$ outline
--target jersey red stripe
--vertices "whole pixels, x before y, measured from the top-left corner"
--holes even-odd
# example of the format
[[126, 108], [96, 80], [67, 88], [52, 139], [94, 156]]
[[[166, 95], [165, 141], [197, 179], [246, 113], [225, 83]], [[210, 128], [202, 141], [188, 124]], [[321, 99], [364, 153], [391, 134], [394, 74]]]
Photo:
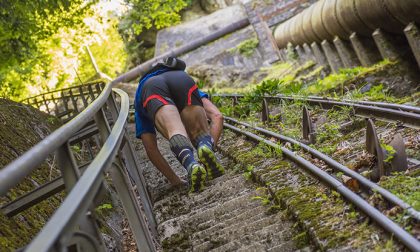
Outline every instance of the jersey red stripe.
[[199, 88], [198, 87], [195, 83], [194, 86], [189, 89], [188, 94], [188, 105], [191, 105], [191, 96], [193, 91]]
[[144, 109], [146, 107], [148, 102], [153, 99], [157, 99], [163, 103], [165, 105], [169, 104], [168, 103], [164, 98], [159, 95], [155, 95], [157, 94], [153, 95], [152, 95], [148, 97], [147, 98], [144, 102], [143, 105]]

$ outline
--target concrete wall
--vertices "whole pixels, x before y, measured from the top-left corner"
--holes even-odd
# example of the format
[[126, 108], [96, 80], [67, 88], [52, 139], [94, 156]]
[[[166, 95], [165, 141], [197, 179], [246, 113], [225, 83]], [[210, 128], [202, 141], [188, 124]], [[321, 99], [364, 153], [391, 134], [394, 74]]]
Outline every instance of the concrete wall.
[[[241, 0], [242, 4], [236, 4], [212, 13], [212, 14], [175, 26], [164, 29], [158, 32], [155, 51], [155, 56], [159, 56], [168, 50], [177, 48], [194, 40], [210, 34], [230, 24], [245, 18], [249, 19], [250, 25], [233, 33], [179, 57], [186, 61], [188, 67], [196, 68], [201, 65], [224, 67], [234, 72], [241, 71], [247, 76], [252, 77], [250, 73], [254, 72], [263, 66], [271, 64], [281, 59], [270, 28], [273, 24], [284, 21], [302, 10], [315, 0], [297, 0], [253, 1]], [[245, 56], [241, 54], [235, 49], [241, 42], [256, 38], [260, 41], [251, 56]], [[224, 72], [224, 75], [229, 74]]]
[[[168, 50], [176, 48], [196, 39], [209, 34], [227, 25], [245, 18], [250, 20], [251, 25], [248, 27], [195, 50], [181, 57], [187, 61], [188, 65], [195, 65], [203, 62], [208, 64], [223, 65], [242, 67], [246, 67], [252, 70], [279, 60], [278, 50], [272, 37], [269, 26], [287, 19], [299, 12], [309, 5], [313, 0], [252, 1], [242, 0], [242, 4], [236, 4], [212, 13], [210, 15], [159, 31], [156, 42], [155, 56], [159, 56]], [[242, 42], [252, 38], [258, 38], [260, 43], [252, 57], [244, 57], [237, 53], [232, 53], [233, 49]], [[238, 2], [236, 1], [225, 1], [226, 5]]]

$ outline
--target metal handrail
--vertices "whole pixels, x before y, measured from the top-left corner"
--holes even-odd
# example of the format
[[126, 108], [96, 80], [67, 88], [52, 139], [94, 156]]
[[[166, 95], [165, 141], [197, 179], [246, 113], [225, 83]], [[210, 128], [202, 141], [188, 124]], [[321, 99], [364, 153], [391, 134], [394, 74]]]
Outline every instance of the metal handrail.
[[85, 123], [89, 120], [103, 107], [111, 93], [112, 82], [110, 82], [96, 100], [89, 105], [89, 106], [73, 119], [53, 132], [32, 148], [26, 152], [19, 158], [15, 160], [0, 171], [0, 196], [4, 196], [10, 188], [15, 186], [28, 175], [48, 157], [52, 153], [85, 125]]
[[[250, 21], [246, 18], [220, 29], [212, 34], [195, 40], [188, 44], [149, 60], [112, 80], [95, 68], [100, 77], [110, 81], [104, 88], [98, 97], [90, 104], [82, 96], [85, 109], [74, 118], [52, 133], [17, 159], [0, 170], [0, 196], [4, 195], [26, 177], [52, 153], [57, 152], [60, 168], [62, 168], [64, 182], [69, 193], [63, 204], [34, 241], [29, 245], [28, 250], [33, 251], [45, 250], [66, 246], [74, 229], [75, 225], [79, 224], [83, 230], [88, 230], [86, 234], [95, 236], [95, 224], [80, 212], [85, 212], [93, 205], [89, 203], [101, 184], [100, 173], [109, 166], [119, 150], [126, 159], [121, 163], [121, 155], [113, 165], [121, 168], [124, 163], [130, 176], [136, 184], [140, 199], [152, 233], [156, 234], [156, 225], [151, 206], [150, 199], [145, 186], [144, 179], [137, 167], [135, 156], [127, 136], [124, 125], [120, 125], [119, 121], [127, 119], [128, 107], [126, 103], [126, 96], [119, 94], [123, 91], [114, 90], [122, 97], [123, 104], [122, 113], [118, 112], [111, 94], [113, 86], [121, 82], [129, 82], [143, 74], [156, 62], [168, 56], [177, 56], [192, 50], [248, 25]], [[69, 139], [79, 131], [92, 118], [96, 120], [101, 139], [107, 139], [99, 154], [80, 179], [68, 146]], [[111, 174], [120, 186], [116, 188], [121, 199], [137, 244], [142, 246], [141, 250], [154, 251], [155, 247], [151, 241], [149, 228], [145, 226], [143, 214], [139, 211], [135, 196], [127, 186], [130, 182], [123, 173], [127, 170], [119, 169], [110, 169]], [[118, 123], [110, 133], [109, 126], [104, 117], [103, 108], [105, 104], [112, 114], [114, 121]], [[44, 99], [46, 94], [39, 95]], [[46, 105], [48, 110], [47, 101], [42, 101]]]
[[[47, 251], [52, 248], [57, 241], [64, 244], [68, 243], [61, 237], [70, 239], [74, 230], [82, 216], [85, 214], [99, 189], [103, 179], [102, 175], [105, 170], [111, 166], [113, 160], [117, 154], [125, 131], [126, 119], [128, 115], [129, 105], [128, 95], [124, 92], [117, 89], [113, 89], [121, 98], [121, 109], [110, 135], [109, 136], [98, 154], [80, 178], [64, 201], [52, 217], [34, 240], [27, 246], [27, 251]], [[143, 246], [152, 244], [152, 242], [146, 240], [149, 236], [144, 236]], [[152, 248], [147, 249], [152, 251]]]
[[24, 103], [29, 103], [29, 100], [38, 98], [42, 98], [44, 96], [49, 95], [55, 93], [61, 92], [65, 92], [70, 90], [82, 88], [85, 88], [90, 85], [91, 86], [98, 84], [105, 84], [105, 82], [103, 81], [92, 81], [94, 82], [90, 82], [80, 85], [73, 86], [57, 90], [54, 90], [44, 93], [30, 97], [24, 99], [19, 102]]
[[357, 180], [358, 182], [383, 196], [384, 198], [408, 212], [408, 214], [418, 221], [420, 220], [420, 212], [415, 210], [412, 206], [405, 202], [397, 196], [375, 183], [366, 178], [355, 171], [345, 166], [321, 152], [307, 145], [292, 138], [270, 131], [260, 127], [254, 126], [244, 122], [235, 119], [230, 117], [224, 116], [225, 120], [256, 130], [268, 136], [270, 136], [280, 140], [280, 141], [287, 142], [300, 147], [314, 156], [322, 160], [327, 164], [334, 169], [339, 171]]
[[345, 198], [360, 209], [367, 215], [370, 217], [382, 227], [396, 237], [406, 246], [413, 251], [419, 251], [420, 242], [406, 231], [384, 215], [378, 210], [372, 206], [366, 201], [348, 188], [342, 183], [326, 172], [307, 160], [292, 151], [273, 142], [265, 139], [253, 133], [242, 130], [234, 126], [224, 122], [224, 127], [256, 141], [261, 142], [275, 149], [280, 149], [286, 157], [300, 166], [313, 174], [329, 186], [341, 194]]
[[[108, 139], [104, 146], [105, 148], [109, 144], [108, 133], [109, 126], [104, 117], [102, 109], [106, 105], [115, 119], [126, 120], [128, 113], [129, 104], [127, 95], [122, 95], [116, 90], [114, 91], [121, 95], [124, 103], [124, 112], [126, 107], [127, 113], [123, 114], [119, 113], [116, 107], [111, 93], [112, 87], [118, 81], [111, 81], [104, 89], [100, 95], [78, 115], [70, 121], [49, 135], [40, 142], [0, 171], [0, 195], [4, 195], [21, 181], [37, 167], [52, 153], [56, 151], [59, 156], [58, 160], [62, 159], [62, 163], [59, 165], [62, 170], [66, 188], [69, 192], [76, 183], [78, 179], [77, 171], [74, 171], [74, 166], [68, 147], [68, 141], [77, 132], [85, 126], [86, 123], [94, 117], [97, 122], [101, 139]], [[121, 146], [121, 142], [119, 139], [117, 151], [121, 149], [123, 155], [126, 159], [127, 169], [137, 188], [144, 211], [144, 213], [147, 218], [150, 228], [146, 225], [133, 192], [130, 191], [131, 186], [130, 181], [123, 177], [126, 175], [118, 173], [115, 175], [122, 185], [119, 190], [125, 195], [119, 195], [123, 200], [123, 206], [126, 213], [136, 241], [139, 246], [146, 251], [155, 251], [149, 228], [153, 234], [156, 234], [156, 224], [154, 218], [150, 199], [145, 186], [144, 179], [141, 175], [129, 142], [124, 140], [125, 144]], [[81, 220], [85, 225], [84, 229], [91, 230], [94, 236], [96, 231], [95, 225], [92, 221], [86, 220]], [[111, 153], [113, 158], [104, 156], [104, 154], [98, 155], [96, 159], [103, 159], [111, 162], [115, 156], [115, 153]], [[77, 218], [73, 216], [70, 223], [65, 224], [72, 226], [83, 213], [79, 212]], [[117, 137], [127, 139], [125, 125], [124, 123], [123, 134]], [[87, 200], [83, 202], [88, 202], [92, 206], [92, 200]], [[92, 191], [97, 191], [93, 185], [91, 185]], [[59, 246], [66, 246], [60, 242]], [[96, 235], [97, 239], [101, 238]]]
[[[401, 123], [406, 126], [411, 128], [420, 129], [420, 115], [418, 112], [419, 108], [405, 105], [401, 105], [384, 103], [380, 103], [361, 101], [351, 101], [353, 102], [328, 99], [323, 99], [319, 97], [315, 98], [310, 98], [278, 95], [274, 96], [264, 95], [260, 98], [280, 100], [297, 100], [306, 102], [312, 105], [318, 105], [325, 109], [329, 109], [335, 107], [352, 107], [355, 115], [366, 118], [373, 117], [377, 118], [379, 120], [396, 123], [395, 122]], [[212, 97], [235, 98], [243, 98], [245, 95], [235, 94], [213, 94]]]

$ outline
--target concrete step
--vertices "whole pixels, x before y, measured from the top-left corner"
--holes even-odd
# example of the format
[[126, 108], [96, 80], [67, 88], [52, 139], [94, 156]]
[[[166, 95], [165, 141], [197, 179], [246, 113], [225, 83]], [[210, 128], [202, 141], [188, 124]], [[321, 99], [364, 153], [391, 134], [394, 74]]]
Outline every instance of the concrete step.
[[[165, 249], [172, 251], [180, 251], [178, 245], [182, 243], [182, 251], [269, 251], [292, 251], [296, 249], [292, 241], [291, 223], [286, 220], [281, 213], [273, 214], [268, 211], [269, 207], [261, 205], [261, 201], [252, 197], [261, 196], [262, 191], [257, 189], [240, 174], [237, 174], [227, 168], [225, 175], [208, 182], [206, 188], [203, 192], [195, 194], [188, 194], [184, 191], [178, 190], [163, 195], [154, 205], [160, 238], [161, 241], [165, 241]], [[226, 159], [220, 160], [226, 168], [232, 164]], [[280, 171], [271, 171], [270, 176], [281, 176]]]
[[250, 207], [252, 208], [257, 206], [258, 202], [249, 199], [256, 195], [254, 191], [249, 191], [248, 193], [224, 202], [216, 207], [202, 209], [167, 220], [163, 222], [158, 224], [158, 232], [162, 235], [161, 240], [171, 236], [180, 230], [187, 228], [197, 230], [197, 226], [201, 223], [206, 222], [213, 219], [217, 219], [218, 216], [222, 216], [238, 209], [246, 209]]
[[270, 248], [265, 251], [269, 252], [289, 252], [296, 251], [295, 245], [293, 241], [291, 240], [288, 241], [283, 243], [276, 246]]
[[199, 209], [208, 208], [222, 203], [240, 195], [250, 192], [252, 189], [243, 186], [243, 177], [237, 175], [229, 180], [216, 182], [216, 183], [204, 191], [198, 194], [186, 195], [175, 194], [155, 203], [154, 208], [155, 212], [157, 213], [156, 218], [158, 222], [163, 222], [167, 220], [169, 216], [174, 217], [189, 213]]
[[248, 220], [254, 216], [260, 213], [265, 212], [265, 207], [263, 206], [258, 206], [256, 203], [256, 206], [252, 208], [242, 209], [237, 209], [231, 212], [225, 214], [219, 217], [217, 217], [206, 222], [202, 223], [197, 226], [199, 231], [204, 231], [202, 230], [208, 229], [220, 223], [222, 223], [226, 226], [234, 224], [244, 220]]
[[271, 225], [278, 220], [273, 216], [266, 216], [264, 212], [253, 217], [249, 220], [225, 227], [223, 225], [215, 226], [211, 229], [209, 229], [193, 234], [192, 239], [192, 244], [196, 246], [193, 247], [199, 247], [200, 242], [203, 246], [207, 246], [209, 239], [212, 244], [216, 241], [223, 244], [227, 243], [230, 241], [239, 240], [243, 235], [253, 233], [263, 228], [263, 227]]
[[[213, 247], [212, 251], [235, 251], [245, 246], [256, 244], [260, 247], [264, 247], [264, 251], [265, 250], [272, 247], [276, 247], [287, 242], [291, 240], [292, 237], [289, 229], [290, 225], [285, 226], [278, 223], [264, 227], [260, 230], [256, 231], [252, 229], [249, 231], [242, 234], [240, 233], [236, 236], [229, 235], [229, 239], [227, 243], [223, 244], [223, 239], [219, 237], [212, 238], [200, 245], [196, 246], [197, 249], [201, 249], [208, 250], [212, 245]], [[218, 247], [214, 247], [215, 243], [217, 245], [224, 244]], [[291, 247], [294, 249], [294, 246]], [[237, 239], [233, 239], [236, 237]]]
[[254, 220], [258, 220], [264, 217], [264, 212], [258, 211], [261, 209], [257, 208], [253, 208], [249, 210], [232, 217], [232, 218], [226, 220], [220, 219], [215, 221], [215, 225], [213, 225], [210, 227], [199, 231], [194, 234], [194, 238], [198, 239], [202, 239], [203, 238], [208, 237], [217, 232], [229, 227], [233, 225], [236, 225], [240, 223], [254, 221]]

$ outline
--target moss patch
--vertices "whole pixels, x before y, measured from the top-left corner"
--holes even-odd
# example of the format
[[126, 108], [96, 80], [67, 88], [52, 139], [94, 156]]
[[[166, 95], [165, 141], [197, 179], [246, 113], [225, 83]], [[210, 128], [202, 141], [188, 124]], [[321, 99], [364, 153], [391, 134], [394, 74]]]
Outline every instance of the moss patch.
[[[0, 160], [0, 169], [25, 152], [54, 130], [60, 126], [58, 119], [41, 112], [29, 106], [21, 104], [4, 99], [0, 99], [0, 147], [1, 151]], [[60, 203], [64, 194], [59, 194], [11, 218], [7, 217], [2, 213], [0, 213], [0, 250], [4, 251], [17, 249], [29, 242], [45, 223]], [[5, 204], [30, 191], [42, 184], [59, 175], [59, 171], [52, 167], [52, 159], [49, 159], [37, 169], [36, 169], [15, 188], [9, 191], [6, 197], [0, 197], [0, 205]]]
[[[255, 167], [252, 172], [255, 181], [268, 188], [274, 197], [283, 208], [287, 209], [291, 217], [294, 218], [305, 231], [296, 235], [294, 239], [298, 244], [308, 236], [322, 250], [345, 248], [368, 250], [376, 249], [378, 246], [382, 248], [390, 238], [376, 227], [368, 224], [368, 219], [350, 204], [346, 203], [339, 193], [324, 186], [318, 181], [292, 163], [282, 160], [275, 156], [256, 157], [255, 151], [249, 151], [256, 147], [249, 142], [227, 130], [225, 130], [224, 138], [222, 144], [224, 152], [233, 158], [240, 164], [246, 167], [251, 165]], [[379, 237], [379, 242], [372, 240], [372, 236]]]
[[236, 52], [246, 57], [250, 57], [254, 53], [255, 47], [256, 49], [259, 43], [259, 42], [257, 38], [252, 38], [242, 42], [236, 47], [235, 48], [230, 50], [231, 53], [235, 53]]

